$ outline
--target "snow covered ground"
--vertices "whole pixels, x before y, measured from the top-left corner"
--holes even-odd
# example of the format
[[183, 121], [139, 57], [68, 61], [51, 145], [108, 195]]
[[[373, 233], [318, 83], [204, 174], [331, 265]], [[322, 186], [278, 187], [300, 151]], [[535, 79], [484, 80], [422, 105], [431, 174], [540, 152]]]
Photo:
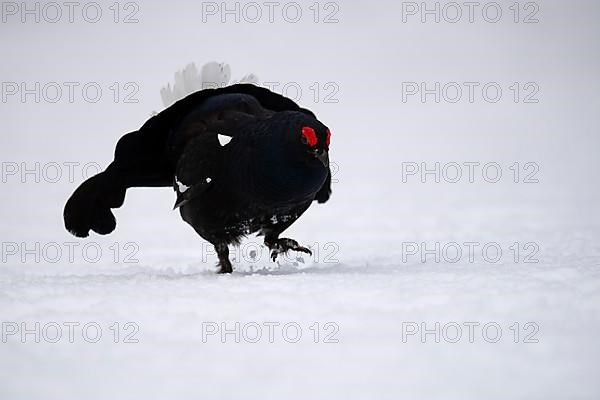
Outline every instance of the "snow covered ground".
[[[163, 398], [167, 396], [213, 398], [263, 397], [268, 398], [396, 398], [403, 395], [413, 398], [594, 398], [598, 392], [597, 373], [600, 290], [598, 234], [597, 224], [575, 222], [568, 216], [553, 217], [535, 208], [492, 209], [488, 218], [477, 213], [445, 217], [424, 210], [419, 225], [426, 226], [426, 233], [401, 228], [405, 217], [383, 222], [381, 238], [358, 218], [341, 219], [354, 214], [353, 209], [330, 206], [332, 215], [314, 213], [298, 224], [293, 236], [305, 241], [335, 242], [333, 260], [275, 267], [267, 261], [240, 260], [232, 277], [213, 274], [214, 257], [203, 263], [200, 244], [183, 247], [167, 230], [179, 231], [177, 218], [163, 226], [149, 226], [117, 235], [111, 240], [96, 240], [106, 253], [111, 245], [132, 236], [139, 244], [138, 264], [104, 261], [94, 264], [82, 261], [25, 265], [12, 261], [5, 265], [0, 276], [3, 321], [20, 324], [5, 327], [6, 343], [2, 343], [1, 375], [3, 398], [108, 398]], [[423, 264], [417, 256], [403, 256], [399, 242], [412, 236], [434, 248], [435, 241], [462, 243], [472, 241], [500, 243], [505, 254], [497, 265], [487, 261], [476, 250], [473, 264], [466, 255], [457, 263], [432, 258]], [[509, 246], [522, 239], [539, 244], [538, 263], [515, 262]], [[531, 211], [529, 226], [515, 231], [503, 220], [522, 218]], [[39, 321], [40, 344], [33, 334], [22, 336], [23, 325], [32, 330]], [[188, 243], [198, 241], [190, 230], [180, 238]], [[67, 323], [81, 324], [73, 327], [72, 344]], [[56, 325], [63, 335], [55, 344]], [[133, 204], [143, 202], [133, 196]]]
[[[5, 82], [98, 82], [105, 92], [97, 104], [83, 100], [51, 102], [8, 97], [1, 107], [0, 160], [2, 164], [0, 302], [0, 399], [308, 398], [595, 399], [599, 397], [600, 266], [599, 161], [598, 76], [597, 3], [585, 2], [540, 1], [539, 24], [402, 23], [400, 3], [339, 2], [339, 24], [290, 23], [223, 24], [217, 19], [198, 25], [201, 9], [183, 2], [175, 7], [179, 20], [164, 22], [165, 7], [141, 1], [138, 24], [25, 24], [9, 22], [1, 27], [21, 34], [21, 42], [0, 39], [4, 57], [0, 72]], [[292, 254], [279, 264], [271, 263], [258, 238], [249, 238], [237, 253], [232, 276], [214, 275], [216, 259], [212, 250], [171, 208], [175, 197], [169, 189], [141, 189], [128, 192], [126, 206], [116, 212], [119, 225], [113, 235], [77, 240], [64, 231], [61, 213], [65, 201], [85, 174], [109, 163], [116, 140], [161, 107], [159, 91], [176, 70], [192, 60], [201, 63], [213, 59], [229, 61], [237, 77], [253, 71], [264, 81], [296, 82], [304, 89], [300, 103], [314, 110], [333, 130], [331, 159], [336, 164], [332, 201], [314, 206], [285, 234], [314, 249], [313, 257]], [[498, 82], [506, 93], [500, 102], [402, 101], [402, 82], [439, 82]], [[539, 103], [513, 102], [512, 83], [537, 83]], [[130, 80], [138, 85], [137, 103], [114, 102], [110, 86], [117, 81], [122, 91]], [[336, 82], [338, 103], [315, 102], [310, 86]], [[254, 44], [271, 37], [274, 29], [289, 40], [265, 48]], [[207, 34], [246, 39], [251, 42], [206, 41]], [[305, 41], [288, 44], [301, 32]], [[463, 178], [452, 184], [458, 166]], [[437, 168], [439, 177], [421, 172]], [[190, 37], [194, 47], [179, 38]]]

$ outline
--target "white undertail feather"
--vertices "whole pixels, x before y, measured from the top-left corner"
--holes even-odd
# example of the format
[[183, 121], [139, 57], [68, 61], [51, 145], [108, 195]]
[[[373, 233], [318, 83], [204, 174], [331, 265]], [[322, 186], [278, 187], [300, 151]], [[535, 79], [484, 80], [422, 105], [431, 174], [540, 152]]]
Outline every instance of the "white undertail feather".
[[175, 81], [172, 87], [170, 83], [160, 90], [163, 105], [167, 107], [190, 94], [203, 89], [224, 87], [230, 84], [243, 83], [259, 84], [258, 77], [254, 74], [250, 74], [244, 75], [241, 79], [230, 82], [231, 76], [231, 69], [229, 65], [225, 63], [210, 62], [203, 65], [200, 74], [194, 62], [190, 63], [182, 70], [175, 72]]

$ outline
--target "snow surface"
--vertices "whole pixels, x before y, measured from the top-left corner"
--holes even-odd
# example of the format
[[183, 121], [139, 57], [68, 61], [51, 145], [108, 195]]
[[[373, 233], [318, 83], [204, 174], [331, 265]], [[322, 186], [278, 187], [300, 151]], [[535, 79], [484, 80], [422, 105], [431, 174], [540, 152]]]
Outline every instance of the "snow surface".
[[[118, 398], [240, 398], [401, 398], [565, 398], [594, 398], [598, 392], [597, 365], [600, 353], [596, 335], [600, 326], [600, 284], [597, 222], [580, 222], [569, 209], [507, 205], [442, 207], [414, 205], [407, 211], [389, 208], [386, 218], [373, 221], [355, 212], [341, 183], [331, 204], [311, 211], [288, 234], [304, 243], [320, 242], [320, 262], [295, 263], [292, 256], [281, 267], [270, 263], [266, 252], [258, 250], [260, 261], [251, 261], [249, 247], [231, 276], [215, 275], [213, 253], [201, 262], [208, 248], [174, 214], [162, 220], [171, 198], [142, 190], [128, 195], [128, 208], [143, 207], [145, 197], [158, 205], [148, 206], [147, 215], [156, 215], [160, 222], [121, 215], [119, 232], [109, 238], [93, 238], [110, 255], [94, 265], [75, 252], [76, 261], [51, 264], [46, 262], [6, 263], [0, 273], [0, 302], [4, 321], [35, 323], [96, 322], [104, 331], [99, 343], [87, 343], [78, 329], [73, 343], [68, 343], [66, 327], [60, 343], [35, 343], [31, 336], [23, 344], [17, 334], [1, 345], [0, 378], [4, 398], [108, 398], [118, 393]], [[484, 261], [478, 253], [472, 264], [465, 257], [457, 263], [428, 261], [424, 263], [414, 256], [403, 263], [399, 241], [496, 241], [507, 251], [513, 241], [526, 240], [540, 243], [539, 264], [514, 263], [511, 254], [495, 265]], [[426, 323], [431, 330], [436, 322], [461, 324], [463, 337], [458, 343], [411, 336], [403, 342], [403, 323]], [[209, 325], [226, 323], [230, 330], [238, 323], [262, 325], [263, 339], [256, 343], [215, 335], [202, 339]], [[40, 226], [57, 226], [51, 231], [39, 229], [17, 235], [30, 241], [75, 241], [60, 232], [58, 217], [41, 218]], [[122, 245], [135, 237], [139, 264], [114, 263], [109, 248], [114, 241]], [[269, 343], [266, 322], [283, 324], [294, 322], [304, 330], [299, 343], [288, 343], [276, 329], [273, 343]], [[139, 343], [114, 343], [110, 325], [135, 322]], [[539, 325], [535, 343], [523, 343], [524, 329], [517, 344], [510, 328], [514, 323]], [[504, 333], [497, 343], [487, 343], [480, 329], [486, 323], [498, 323]], [[339, 343], [324, 343], [325, 323], [332, 323], [340, 329], [333, 337]], [[335, 242], [334, 260], [323, 260], [328, 242]], [[320, 343], [314, 343], [311, 328], [316, 321], [321, 325]], [[465, 323], [480, 323], [470, 344]], [[512, 223], [529, 215], [528, 221], [517, 228]]]
[[[341, 2], [340, 24], [199, 24], [200, 7], [184, 1], [169, 10], [188, 10], [169, 23], [164, 8], [141, 2], [140, 24], [6, 25], [1, 29], [19, 30], [20, 41], [0, 39], [4, 55], [0, 73], [7, 82], [100, 81], [106, 94], [100, 103], [9, 101], [0, 108], [0, 158], [5, 166], [80, 162], [70, 183], [65, 169], [58, 183], [11, 175], [1, 184], [0, 231], [3, 247], [0, 271], [0, 320], [6, 340], [0, 342], [0, 399], [234, 399], [324, 399], [600, 399], [600, 243], [598, 129], [598, 4], [591, 2], [543, 2], [540, 25], [399, 24], [400, 3]], [[292, 253], [278, 265], [271, 262], [259, 238], [249, 238], [235, 256], [233, 275], [215, 275], [215, 253], [171, 208], [175, 196], [171, 188], [129, 190], [124, 208], [117, 210], [118, 229], [108, 237], [72, 238], [62, 226], [62, 206], [81, 179], [84, 163], [109, 164], [118, 137], [137, 128], [160, 104], [159, 87], [179, 67], [194, 57], [226, 60], [238, 71], [256, 71], [264, 80], [297, 81], [305, 91], [301, 103], [314, 111], [332, 129], [333, 197], [326, 205], [315, 205], [284, 234], [314, 249], [314, 256]], [[460, 81], [537, 82], [541, 89], [538, 104], [491, 103], [399, 103], [400, 81]], [[504, 175], [493, 185], [478, 177], [474, 183], [421, 182], [419, 175], [402, 181], [402, 162], [461, 162], [500, 163]], [[503, 251], [499, 263], [489, 263], [477, 249], [472, 262], [465, 254], [455, 263], [450, 252], [439, 261], [406, 252], [415, 242], [434, 249], [435, 243], [497, 243]], [[108, 86], [134, 78], [140, 84], [139, 103], [113, 103]], [[514, 183], [510, 167], [515, 163], [537, 162], [539, 183]], [[313, 102], [311, 84], [337, 82], [339, 103]], [[227, 328], [246, 327], [245, 336], [236, 344], [233, 334], [202, 336], [225, 322]], [[402, 335], [423, 322], [427, 329], [446, 327], [438, 344], [433, 336]], [[7, 334], [13, 327], [33, 329], [37, 321], [46, 331], [38, 344], [33, 335]], [[81, 327], [92, 322], [103, 329], [97, 344], [85, 341]], [[298, 343], [287, 343], [280, 328], [289, 322], [302, 328]], [[492, 329], [484, 339], [481, 328], [488, 323], [503, 329], [495, 344]], [[205, 37], [248, 37], [248, 41], [205, 41]], [[62, 339], [51, 344], [53, 322], [62, 327]], [[78, 323], [72, 344], [68, 338], [67, 323]], [[268, 323], [278, 324], [272, 344], [268, 339]], [[463, 327], [461, 340], [451, 344], [455, 326]], [[264, 334], [257, 343], [250, 343], [257, 324]], [[472, 344], [468, 336], [468, 323], [477, 323]], [[252, 43], [272, 43], [259, 55]], [[516, 242], [521, 250], [516, 260], [511, 246]], [[519, 324], [518, 344], [514, 340], [515, 322]], [[92, 261], [98, 248], [103, 252], [97, 263]], [[271, 41], [275, 28], [283, 40]], [[315, 322], [321, 335], [314, 343]], [[67, 246], [76, 246], [71, 261]], [[114, 343], [115, 322], [120, 335]], [[532, 262], [524, 262], [533, 249]]]

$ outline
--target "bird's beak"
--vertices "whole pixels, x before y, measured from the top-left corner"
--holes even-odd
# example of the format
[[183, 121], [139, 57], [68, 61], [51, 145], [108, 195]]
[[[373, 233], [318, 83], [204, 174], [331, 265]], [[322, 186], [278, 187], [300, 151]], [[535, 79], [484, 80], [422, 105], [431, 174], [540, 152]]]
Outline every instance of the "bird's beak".
[[329, 159], [328, 152], [326, 149], [315, 154], [315, 156], [326, 168], [329, 167]]

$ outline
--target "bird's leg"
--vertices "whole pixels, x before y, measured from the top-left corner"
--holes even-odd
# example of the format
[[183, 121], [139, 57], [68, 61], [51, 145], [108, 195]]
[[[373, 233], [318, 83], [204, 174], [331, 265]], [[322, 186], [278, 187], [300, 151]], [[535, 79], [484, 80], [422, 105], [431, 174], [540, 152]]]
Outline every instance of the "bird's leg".
[[216, 251], [219, 259], [219, 262], [220, 270], [217, 272], [222, 274], [227, 273], [233, 273], [232, 265], [229, 259], [229, 251], [227, 243], [220, 243], [215, 245], [214, 246]]
[[287, 238], [279, 238], [267, 236], [266, 235], [264, 243], [271, 251], [271, 257], [272, 261], [275, 261], [279, 254], [284, 254], [291, 250], [306, 253], [312, 256], [312, 251], [305, 247], [299, 245], [297, 241]]

